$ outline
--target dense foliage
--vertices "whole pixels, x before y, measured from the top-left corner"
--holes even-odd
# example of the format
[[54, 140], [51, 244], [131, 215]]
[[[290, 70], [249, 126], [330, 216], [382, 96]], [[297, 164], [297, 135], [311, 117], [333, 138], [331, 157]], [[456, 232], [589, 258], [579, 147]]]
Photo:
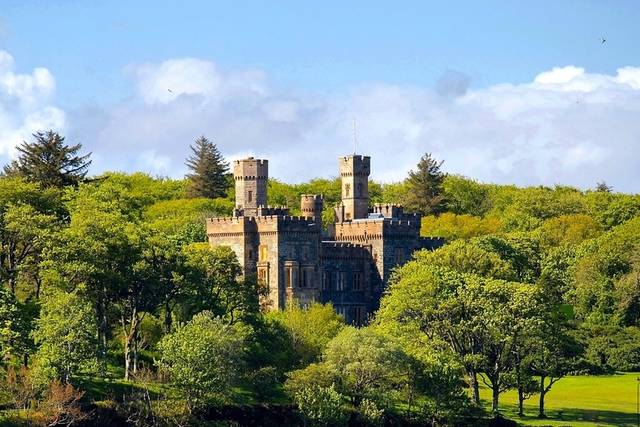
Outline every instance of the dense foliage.
[[[99, 408], [137, 425], [199, 424], [234, 405], [268, 404], [297, 407], [297, 412], [285, 422], [312, 425], [380, 425], [385, 422], [427, 424], [468, 424], [481, 416], [478, 391], [481, 383], [490, 389], [493, 412], [501, 411], [500, 397], [505, 390], [517, 390], [521, 414], [526, 399], [538, 399], [540, 417], [545, 415], [545, 395], [565, 376], [575, 373], [594, 374], [640, 370], [640, 196], [615, 193], [606, 184], [588, 192], [566, 187], [519, 187], [478, 183], [465, 177], [440, 173], [441, 163], [427, 155], [409, 180], [390, 184], [370, 183], [371, 202], [397, 201], [426, 213], [422, 225], [423, 236], [446, 236], [447, 244], [438, 250], [417, 252], [411, 261], [395, 271], [379, 310], [367, 327], [349, 327], [330, 305], [290, 303], [284, 312], [262, 312], [264, 291], [253, 277], [244, 277], [232, 249], [206, 244], [204, 218], [230, 214], [234, 206], [229, 179], [218, 193], [191, 193], [194, 181], [156, 178], [140, 173], [110, 173], [85, 181], [82, 169], [74, 180], [60, 181], [60, 169], [50, 169], [34, 180], [31, 175], [12, 172], [0, 179], [0, 408], [18, 425], [23, 413], [40, 424], [68, 424], [93, 418], [96, 423], [110, 424]], [[325, 195], [324, 223], [332, 221], [332, 208], [340, 199], [338, 179], [317, 179], [295, 185], [270, 180], [269, 195], [271, 205], [287, 205], [297, 214], [300, 194], [317, 193]], [[74, 156], [76, 146], [66, 147], [62, 141], [51, 148]], [[429, 197], [415, 197], [417, 185]]]

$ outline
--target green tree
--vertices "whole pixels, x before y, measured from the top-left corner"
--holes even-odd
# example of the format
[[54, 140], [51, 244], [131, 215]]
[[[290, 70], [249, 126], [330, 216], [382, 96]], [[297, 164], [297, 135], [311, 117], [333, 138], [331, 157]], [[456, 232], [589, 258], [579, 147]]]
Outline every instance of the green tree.
[[210, 198], [225, 197], [229, 185], [227, 177], [229, 166], [215, 144], [211, 142], [202, 135], [196, 140], [194, 145], [190, 146], [192, 153], [190, 157], [186, 159], [186, 164], [192, 173], [187, 174], [188, 182], [187, 193], [189, 197], [201, 197]]
[[62, 382], [68, 383], [73, 375], [83, 368], [87, 367], [96, 358], [97, 344], [96, 335], [97, 327], [92, 304], [81, 296], [79, 290], [68, 292], [52, 288], [45, 295], [42, 302], [41, 311], [34, 334], [35, 341], [39, 346], [36, 356], [38, 366], [42, 368], [50, 368]]
[[3, 360], [14, 354], [14, 345], [19, 336], [19, 332], [17, 331], [17, 327], [19, 316], [19, 310], [18, 303], [13, 295], [5, 287], [0, 287], [0, 360]]
[[333, 383], [330, 387], [324, 387], [311, 385], [296, 392], [293, 398], [298, 408], [310, 426], [339, 426], [346, 425], [347, 415], [343, 408], [343, 396], [335, 390]]
[[402, 389], [409, 377], [408, 372], [410, 367], [407, 356], [396, 342], [370, 328], [363, 328], [345, 327], [328, 345], [324, 355], [324, 361], [335, 374], [338, 379], [338, 389], [344, 394], [350, 397], [352, 403], [357, 407], [366, 398], [377, 400], [389, 392], [395, 390]]
[[77, 155], [82, 148], [81, 144], [71, 145], [65, 144], [65, 138], [51, 130], [45, 132], [38, 132], [33, 134], [34, 142], [25, 141], [17, 148], [20, 157], [4, 167], [4, 175], [23, 177], [29, 181], [40, 183], [44, 187], [62, 187], [72, 185], [77, 185], [84, 180], [91, 162], [89, 158], [91, 153], [84, 155]]
[[228, 394], [231, 386], [235, 384], [241, 374], [246, 350], [246, 332], [238, 325], [229, 325], [218, 318], [213, 317], [210, 312], [203, 312], [193, 317], [191, 321], [183, 325], [178, 326], [175, 331], [165, 336], [157, 346], [161, 356], [157, 363], [160, 369], [168, 373], [172, 382], [186, 399], [188, 407], [191, 411], [208, 403], [213, 399]]
[[445, 175], [440, 169], [444, 161], [438, 161], [429, 153], [422, 156], [415, 171], [410, 171], [406, 182], [408, 189], [404, 203], [407, 208], [425, 215], [430, 214], [439, 214], [443, 210], [445, 201], [442, 188]]
[[239, 321], [252, 321], [259, 312], [260, 308], [259, 303], [264, 290], [253, 277], [242, 277], [242, 270], [235, 254], [228, 246], [210, 247], [208, 243], [193, 243], [183, 248], [187, 270], [185, 279], [190, 287], [191, 291], [187, 309], [191, 313], [196, 313], [203, 310], [207, 310], [220, 317], [229, 323], [235, 323]]
[[344, 320], [334, 310], [331, 304], [314, 303], [304, 308], [295, 302], [288, 305], [284, 311], [275, 312], [269, 315], [283, 325], [291, 342], [293, 353], [292, 367], [305, 366], [317, 360], [325, 349], [327, 345], [340, 331], [344, 326]]
[[460, 215], [466, 214], [476, 216], [484, 216], [491, 208], [491, 201], [489, 197], [489, 192], [485, 185], [479, 183], [474, 180], [458, 175], [447, 175], [443, 181], [443, 193], [446, 200], [447, 211]]

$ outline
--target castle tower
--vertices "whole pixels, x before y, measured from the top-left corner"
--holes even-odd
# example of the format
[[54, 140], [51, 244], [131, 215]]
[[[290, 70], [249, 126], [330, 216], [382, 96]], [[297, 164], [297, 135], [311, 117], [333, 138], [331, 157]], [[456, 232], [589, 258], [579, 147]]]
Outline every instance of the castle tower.
[[369, 200], [368, 189], [368, 177], [370, 173], [370, 157], [357, 155], [356, 154], [339, 158], [339, 169], [342, 182], [342, 203], [344, 206], [344, 220], [350, 220], [364, 218], [368, 217], [368, 204]]
[[303, 194], [301, 197], [301, 211], [303, 216], [310, 217], [317, 221], [321, 221], [324, 201], [321, 195], [311, 194]]
[[235, 182], [235, 193], [237, 215], [242, 216], [255, 217], [258, 213], [258, 207], [267, 205], [268, 161], [250, 157], [246, 159], [234, 161], [233, 166], [233, 171]]

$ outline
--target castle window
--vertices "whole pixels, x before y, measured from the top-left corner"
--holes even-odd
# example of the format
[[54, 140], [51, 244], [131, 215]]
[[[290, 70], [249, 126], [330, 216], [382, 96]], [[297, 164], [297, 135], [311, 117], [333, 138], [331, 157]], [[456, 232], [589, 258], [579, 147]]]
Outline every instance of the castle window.
[[354, 323], [357, 325], [361, 325], [365, 322], [366, 316], [366, 311], [364, 306], [355, 306], [354, 309]]
[[359, 291], [363, 290], [363, 273], [361, 272], [354, 272], [353, 275], [353, 290], [355, 291]]
[[324, 271], [322, 273], [322, 290], [328, 290], [330, 287], [330, 276], [328, 272]]
[[345, 285], [346, 273], [342, 272], [337, 272], [336, 275], [336, 290], [339, 291], [344, 291], [345, 287]]
[[401, 264], [405, 261], [405, 257], [404, 250], [403, 248], [396, 248], [395, 251], [395, 263], [397, 264]]
[[252, 191], [248, 191], [248, 202], [252, 202]]
[[350, 197], [350, 184], [345, 184], [345, 197]]
[[334, 308], [337, 314], [343, 317], [345, 320], [346, 322], [347, 316], [347, 310], [345, 306], [334, 306]]
[[313, 274], [314, 270], [313, 267], [306, 267], [308, 268], [304, 268], [302, 272], [303, 274], [301, 286], [304, 287], [309, 288], [313, 287]]
[[266, 262], [268, 258], [268, 246], [266, 245], [260, 245], [259, 250], [259, 261], [262, 262]]
[[285, 283], [287, 288], [291, 288], [293, 285], [293, 268], [291, 267], [286, 267], [285, 270]]
[[266, 267], [259, 267], [258, 270], [258, 281], [259, 285], [264, 286], [268, 286], [268, 268]]

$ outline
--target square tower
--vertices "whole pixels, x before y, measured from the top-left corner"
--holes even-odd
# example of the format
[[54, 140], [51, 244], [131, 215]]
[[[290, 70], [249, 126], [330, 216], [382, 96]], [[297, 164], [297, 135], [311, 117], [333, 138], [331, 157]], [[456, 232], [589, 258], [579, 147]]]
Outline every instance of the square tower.
[[241, 216], [255, 217], [258, 213], [258, 207], [267, 205], [268, 160], [250, 158], [234, 161], [233, 166], [233, 171], [235, 183], [235, 190], [236, 208]]
[[339, 168], [342, 184], [342, 204], [344, 207], [344, 220], [352, 220], [356, 219], [367, 218], [368, 214], [369, 195], [368, 194], [368, 177], [370, 173], [370, 157], [358, 155], [352, 155], [339, 158]]

